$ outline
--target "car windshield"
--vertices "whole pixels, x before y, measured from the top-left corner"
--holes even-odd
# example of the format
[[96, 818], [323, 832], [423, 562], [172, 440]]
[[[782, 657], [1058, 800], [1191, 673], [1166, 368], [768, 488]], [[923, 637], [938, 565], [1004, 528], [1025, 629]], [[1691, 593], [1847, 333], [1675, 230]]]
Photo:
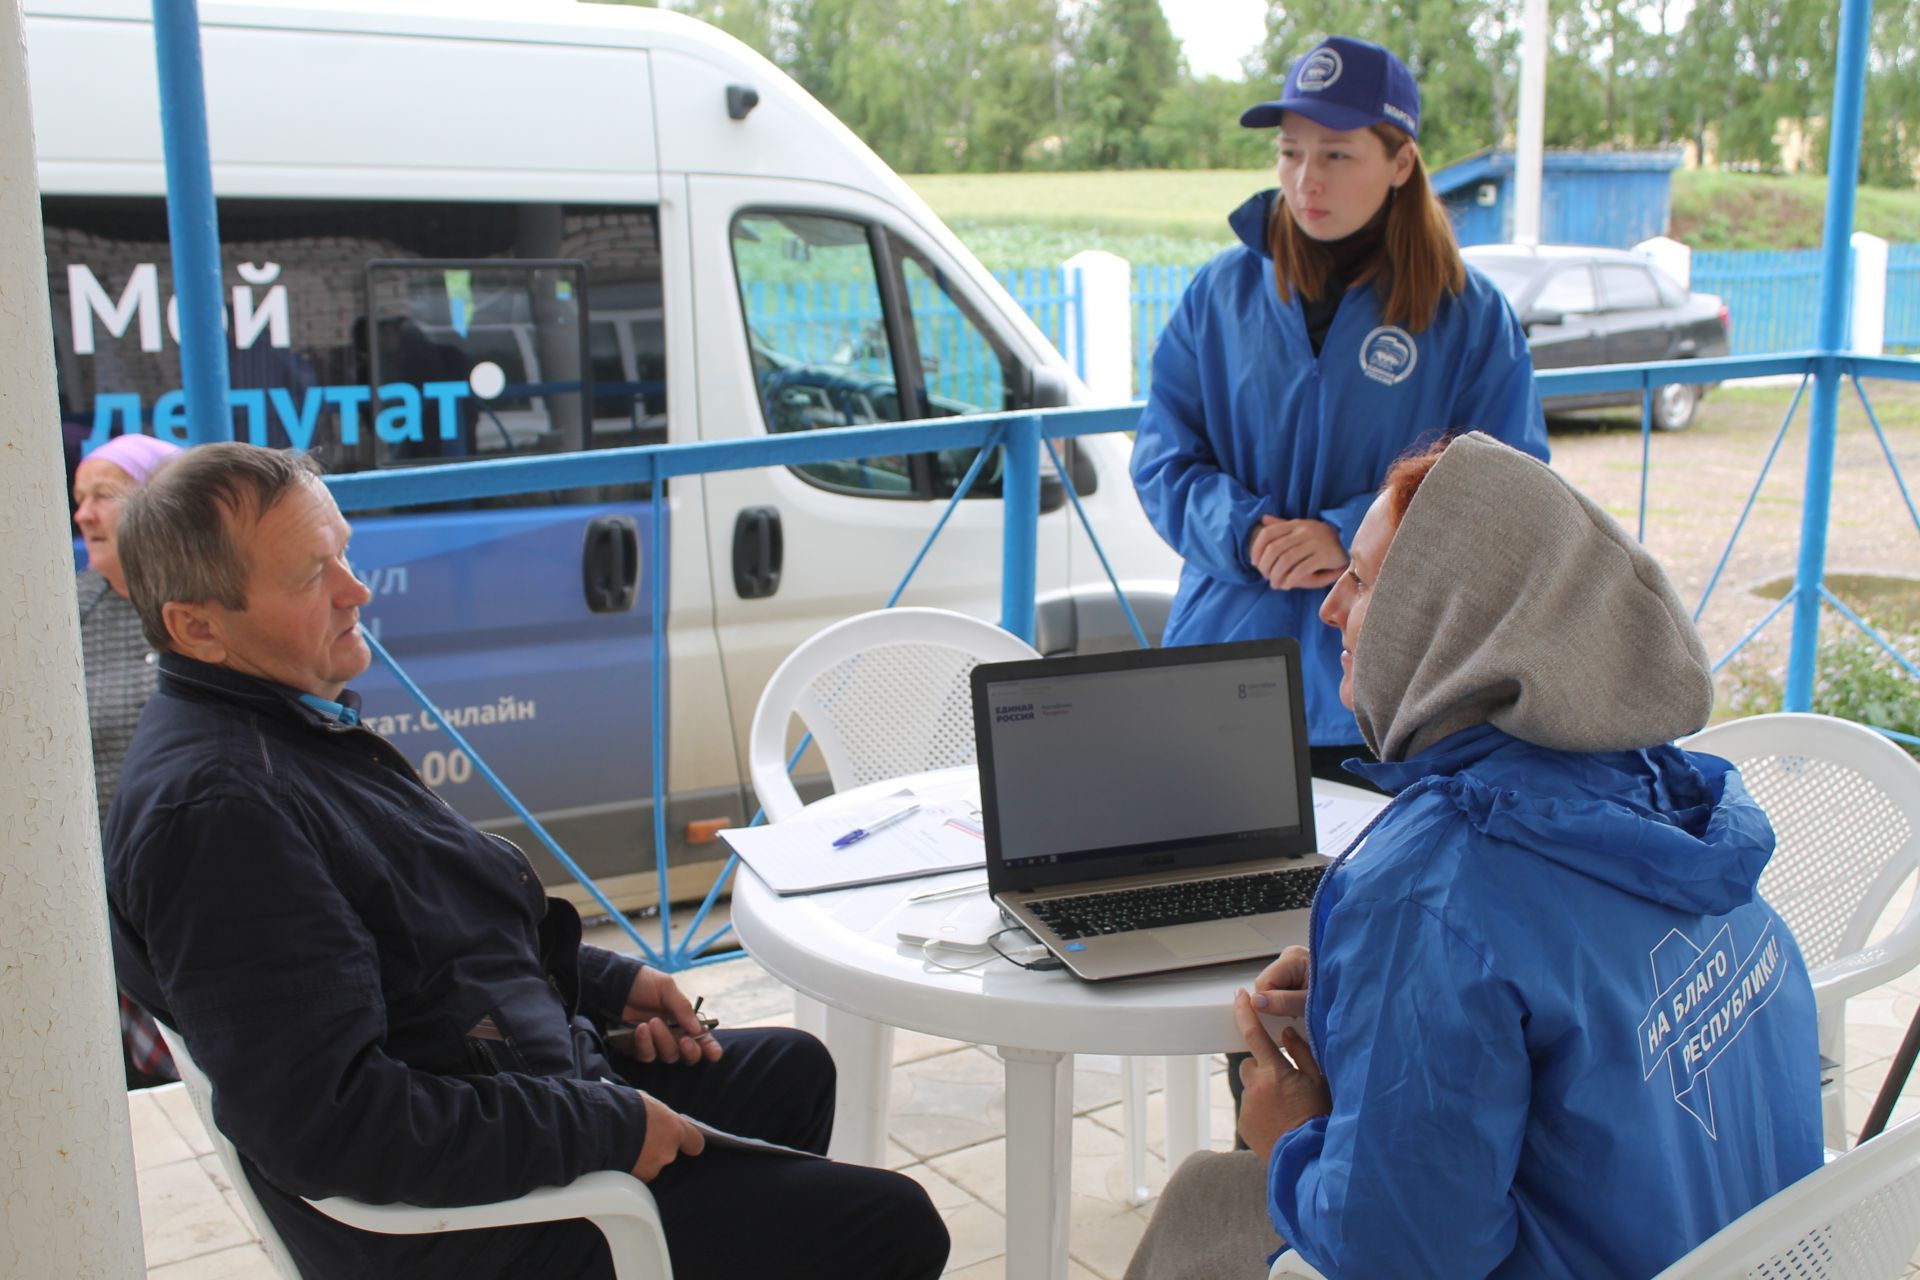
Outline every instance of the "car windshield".
[[1531, 259], [1468, 255], [1470, 264], [1486, 274], [1510, 300], [1518, 297], [1534, 274], [1537, 263]]

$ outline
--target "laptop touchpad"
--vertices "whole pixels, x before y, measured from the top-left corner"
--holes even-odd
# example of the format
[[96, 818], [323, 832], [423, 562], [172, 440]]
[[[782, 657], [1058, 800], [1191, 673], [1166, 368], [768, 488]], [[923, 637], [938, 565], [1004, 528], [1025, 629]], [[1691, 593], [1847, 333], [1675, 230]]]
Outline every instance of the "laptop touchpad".
[[1239, 952], [1264, 953], [1272, 944], [1254, 927], [1243, 921], [1216, 921], [1149, 930], [1146, 935], [1165, 946], [1177, 956], [1186, 959]]

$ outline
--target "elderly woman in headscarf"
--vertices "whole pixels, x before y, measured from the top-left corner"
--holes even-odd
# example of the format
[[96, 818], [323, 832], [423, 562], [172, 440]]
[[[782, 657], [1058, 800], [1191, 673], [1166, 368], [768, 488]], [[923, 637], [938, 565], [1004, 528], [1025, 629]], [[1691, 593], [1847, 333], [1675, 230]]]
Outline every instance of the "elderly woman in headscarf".
[[1343, 642], [1341, 694], [1381, 762], [1354, 767], [1395, 798], [1324, 878], [1311, 913], [1308, 948], [1290, 948], [1235, 1000], [1234, 1015], [1250, 1052], [1241, 1130], [1250, 1152], [1194, 1156], [1171, 1181], [1127, 1277], [1263, 1276], [1268, 1254], [1287, 1246], [1330, 1277], [1649, 1276], [1821, 1163], [1816, 1014], [1805, 966], [1785, 924], [1755, 891], [1774, 833], [1728, 762], [1672, 745], [1706, 723], [1713, 696], [1700, 637], [1657, 563], [1605, 513], [1541, 462], [1475, 433], [1397, 463], [1357, 533], [1350, 564], [1321, 611]]
[[[125, 579], [117, 554], [116, 536], [121, 503], [182, 449], [170, 443], [145, 435], [124, 435], [113, 438], [87, 455], [73, 474], [74, 521], [85, 543], [89, 566], [79, 571], [77, 585], [98, 810], [103, 829], [137, 720], [156, 684], [156, 670], [136, 612], [128, 597]], [[148, 1014], [123, 993], [119, 996], [123, 1051], [129, 1087], [143, 1087], [177, 1078], [171, 1059]]]

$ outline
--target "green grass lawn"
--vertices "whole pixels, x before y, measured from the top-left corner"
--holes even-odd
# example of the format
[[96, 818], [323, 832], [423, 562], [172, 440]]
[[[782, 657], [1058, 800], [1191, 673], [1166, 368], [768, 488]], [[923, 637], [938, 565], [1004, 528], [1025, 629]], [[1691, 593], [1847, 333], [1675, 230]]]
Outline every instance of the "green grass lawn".
[[[1273, 185], [1272, 172], [1260, 171], [1121, 171], [1066, 173], [908, 175], [906, 180], [992, 269], [1055, 264], [1086, 248], [1103, 248], [1139, 263], [1198, 264], [1231, 242], [1224, 218], [1251, 193]], [[1817, 247], [1822, 233], [1826, 187], [1824, 177], [1754, 175], [1711, 171], [1681, 171], [1674, 173], [1672, 235], [1700, 249], [1777, 249]], [[1896, 242], [1920, 242], [1920, 191], [1861, 188], [1857, 198], [1856, 227]]]
[[[1809, 175], [1778, 176], [1702, 171], [1677, 171], [1674, 176], [1671, 235], [1697, 249], [1783, 249], [1819, 247], [1823, 232], [1827, 185], [1825, 177]], [[1862, 187], [1857, 191], [1855, 228], [1895, 242], [1920, 242], [1920, 191]]]
[[1275, 184], [1271, 170], [1241, 171], [1166, 171], [1152, 170], [996, 175], [906, 175], [906, 180], [962, 238], [991, 270], [1056, 264], [1084, 249], [1101, 248], [1138, 263], [1193, 264], [1205, 261], [1232, 241], [1225, 219], [1249, 195]]

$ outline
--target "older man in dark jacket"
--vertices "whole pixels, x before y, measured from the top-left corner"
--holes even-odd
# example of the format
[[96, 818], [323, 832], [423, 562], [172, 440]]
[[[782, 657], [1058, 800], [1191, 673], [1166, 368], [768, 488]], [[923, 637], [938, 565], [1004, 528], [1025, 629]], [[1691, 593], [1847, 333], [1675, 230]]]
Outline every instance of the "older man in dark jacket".
[[[822, 1153], [832, 1126], [832, 1063], [815, 1040], [783, 1030], [705, 1033], [673, 979], [628, 957], [583, 945], [577, 912], [547, 896], [518, 848], [467, 823], [429, 790], [393, 746], [358, 723], [357, 698], [346, 687], [370, 662], [356, 617], [369, 595], [345, 561], [350, 530], [306, 459], [244, 445], [214, 445], [187, 455], [128, 506], [120, 535], [133, 600], [160, 659], [159, 687], [133, 740], [106, 837], [115, 948], [123, 984], [184, 1038], [215, 1087], [215, 1120], [240, 1151], [261, 1201], [307, 1277], [603, 1277], [612, 1274], [605, 1241], [584, 1221], [418, 1237], [363, 1234], [316, 1213], [301, 1196], [448, 1206], [501, 1200], [595, 1170], [626, 1170], [652, 1183], [678, 1277], [859, 1276], [931, 1280], [946, 1260], [947, 1233], [919, 1186], [895, 1173], [818, 1161], [709, 1149], [688, 1119]], [[631, 1055], [610, 1053], [600, 1034], [613, 1022], [639, 1023]]]

